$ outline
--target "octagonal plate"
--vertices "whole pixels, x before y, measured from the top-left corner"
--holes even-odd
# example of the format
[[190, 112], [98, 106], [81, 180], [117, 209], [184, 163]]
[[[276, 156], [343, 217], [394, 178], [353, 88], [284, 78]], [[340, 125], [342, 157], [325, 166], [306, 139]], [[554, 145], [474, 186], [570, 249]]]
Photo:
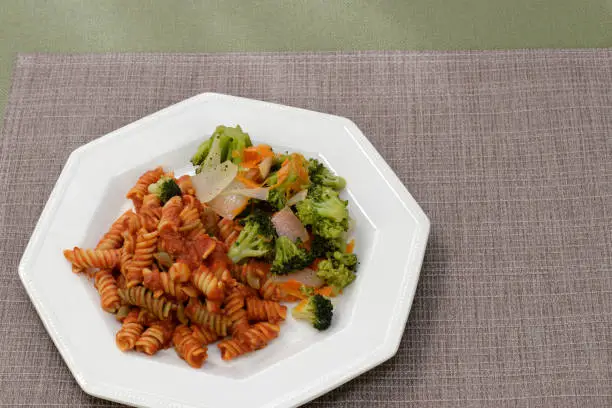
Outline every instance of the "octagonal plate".
[[[416, 287], [429, 231], [429, 220], [390, 168], [353, 122], [341, 117], [253, 100], [209, 93], [196, 96], [151, 115], [77, 149], [70, 156], [47, 203], [19, 265], [19, 275], [46, 328], [75, 378], [85, 392], [98, 397], [142, 407], [210, 407], [229, 406], [282, 407], [299, 405], [330, 390], [388, 359], [396, 353], [406, 322]], [[91, 248], [128, 204], [124, 195], [142, 172], [158, 165], [174, 170], [179, 175], [190, 170], [188, 160], [198, 144], [211, 133], [218, 124], [241, 125], [255, 142], [318, 156], [348, 182], [347, 194], [351, 213], [356, 220], [356, 250], [361, 262], [356, 280], [337, 301], [333, 325], [330, 330], [320, 333], [289, 318], [281, 327], [281, 336], [264, 349], [228, 363], [221, 361], [215, 346], [209, 348], [209, 360], [201, 370], [191, 369], [170, 349], [151, 358], [135, 353], [121, 353], [115, 345], [114, 336], [120, 324], [101, 310], [97, 293], [85, 278], [73, 275], [61, 251], [75, 245]]]

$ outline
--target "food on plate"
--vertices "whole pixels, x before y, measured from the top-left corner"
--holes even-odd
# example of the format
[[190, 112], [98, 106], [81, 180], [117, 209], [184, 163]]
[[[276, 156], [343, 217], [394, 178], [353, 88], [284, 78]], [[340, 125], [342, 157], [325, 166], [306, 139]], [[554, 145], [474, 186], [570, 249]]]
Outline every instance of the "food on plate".
[[253, 145], [250, 136], [239, 127], [218, 126], [212, 136], [199, 145], [191, 160], [196, 174], [177, 177], [161, 167], [146, 171], [126, 195], [134, 205], [113, 223], [94, 249], [76, 247], [63, 251], [74, 272], [93, 278], [104, 311], [114, 314], [121, 325], [116, 335], [117, 348], [126, 352], [132, 350], [150, 355], [170, 347], [192, 367], [200, 368], [209, 356], [208, 345], [220, 340], [217, 346], [224, 361], [264, 348], [279, 335], [283, 323], [287, 318], [287, 303], [298, 302], [290, 315], [320, 331], [326, 330], [332, 325], [334, 304], [332, 300], [355, 280], [358, 258], [353, 252], [354, 241], [347, 242], [350, 220], [347, 203], [339, 194], [347, 182], [316, 159], [309, 159], [296, 152], [276, 152], [266, 144]]

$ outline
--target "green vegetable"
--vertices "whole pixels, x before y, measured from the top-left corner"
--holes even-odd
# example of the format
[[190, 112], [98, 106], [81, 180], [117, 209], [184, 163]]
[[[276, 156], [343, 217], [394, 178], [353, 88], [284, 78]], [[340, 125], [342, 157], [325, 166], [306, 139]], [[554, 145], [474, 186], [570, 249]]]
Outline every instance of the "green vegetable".
[[270, 270], [274, 273], [283, 275], [290, 272], [302, 269], [311, 264], [313, 259], [307, 251], [298, 247], [295, 243], [285, 236], [281, 236], [276, 240], [275, 249], [275, 257]]
[[309, 321], [313, 327], [320, 331], [328, 329], [331, 325], [333, 314], [333, 305], [329, 299], [321, 295], [317, 294], [306, 299], [292, 310], [293, 317], [297, 319]]
[[338, 251], [344, 253], [346, 247], [346, 243], [343, 237], [331, 239], [322, 237], [315, 234], [312, 239], [311, 244], [311, 253], [314, 258], [327, 258], [331, 256], [334, 252]]
[[255, 211], [241, 221], [244, 226], [238, 237], [228, 251], [228, 255], [235, 264], [246, 258], [253, 257], [262, 257], [271, 255], [274, 248], [274, 241], [276, 234], [274, 227], [268, 215], [259, 211]]
[[317, 276], [322, 279], [328, 284], [337, 289], [341, 289], [352, 283], [356, 276], [352, 270], [348, 266], [343, 263], [334, 261], [327, 259], [318, 263], [318, 267]]
[[332, 264], [337, 265], [342, 264], [351, 271], [355, 271], [357, 266], [358, 260], [356, 255], [351, 253], [346, 253], [335, 251], [332, 256], [331, 261], [332, 259]]
[[329, 187], [335, 190], [342, 190], [346, 186], [346, 182], [344, 178], [335, 175], [324, 165], [314, 158], [309, 160], [308, 170], [310, 181], [314, 184]]
[[160, 199], [162, 206], [173, 197], [182, 195], [180, 188], [177, 184], [174, 179], [170, 177], [162, 176], [156, 183], [149, 185], [148, 189], [149, 193], [154, 194]]
[[298, 217], [304, 225], [311, 225], [313, 233], [322, 237], [330, 239], [336, 239], [342, 237], [348, 229], [348, 219], [349, 219], [347, 206], [348, 202], [340, 199], [338, 193], [329, 187], [314, 185], [308, 190], [307, 198], [296, 204], [297, 212]]
[[248, 134], [242, 131], [241, 127], [238, 124], [235, 128], [219, 125], [215, 130], [212, 136], [201, 144], [194, 155], [191, 159], [192, 164], [197, 167], [196, 171], [199, 173], [206, 164], [212, 162], [222, 163], [229, 160], [238, 165], [242, 160], [242, 151], [247, 147], [253, 146]]

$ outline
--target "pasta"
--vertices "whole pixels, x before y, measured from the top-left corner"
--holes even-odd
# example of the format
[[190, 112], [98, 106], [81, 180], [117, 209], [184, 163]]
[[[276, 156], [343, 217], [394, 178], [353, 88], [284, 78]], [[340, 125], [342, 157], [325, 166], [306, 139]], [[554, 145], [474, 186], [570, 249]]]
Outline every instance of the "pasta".
[[271, 323], [276, 323], [282, 320], [285, 320], [287, 311], [287, 307], [277, 302], [266, 300], [261, 300], [255, 297], [248, 297], [246, 300], [246, 313], [248, 321], [267, 321]]
[[207, 357], [207, 349], [196, 338], [192, 330], [185, 325], [179, 325], [174, 331], [172, 339], [175, 348], [178, 355], [183, 359], [191, 366], [195, 368], [200, 368], [206, 359]]
[[174, 329], [174, 324], [169, 321], [159, 321], [151, 324], [142, 334], [135, 343], [135, 347], [137, 351], [145, 352], [145, 354], [152, 355], [156, 353], [161, 349], [169, 347]]
[[118, 290], [119, 295], [123, 301], [134, 306], [137, 306], [145, 309], [159, 319], [162, 320], [168, 319], [172, 306], [172, 305], [168, 300], [163, 297], [158, 297], [156, 298], [153, 292], [142, 286], [127, 288]]
[[[354, 244], [347, 245], [337, 235], [348, 228], [348, 214], [345, 201], [339, 199], [337, 191], [343, 188], [344, 180], [334, 175], [319, 162], [296, 153], [277, 154], [267, 145], [252, 146], [250, 139], [241, 141], [239, 150], [219, 145], [233, 139], [236, 143], [244, 134], [238, 126], [231, 136], [198, 150], [191, 163], [198, 167], [196, 176], [184, 175], [178, 178], [161, 167], [144, 172], [125, 196], [134, 206], [119, 216], [102, 235], [94, 248], [74, 247], [63, 252], [73, 272], [92, 277], [103, 310], [113, 315], [121, 325], [115, 335], [116, 346], [123, 352], [137, 352], [152, 355], [173, 346], [179, 357], [192, 367], [201, 368], [208, 359], [208, 345], [216, 343], [222, 359], [227, 361], [263, 348], [279, 336], [281, 323], [287, 319], [287, 306], [279, 302], [301, 301], [292, 312], [294, 317], [309, 320], [320, 331], [330, 326], [333, 306], [328, 298], [336, 295], [355, 278], [356, 256], [351, 254]], [[319, 205], [301, 205], [302, 201], [325, 197], [335, 201], [329, 204], [335, 218], [320, 221], [321, 214], [310, 213]], [[317, 276], [309, 282], [281, 280], [278, 275], [297, 272], [296, 276]], [[202, 191], [211, 178], [224, 176], [233, 167], [232, 179], [213, 180], [210, 191]], [[215, 166], [215, 173], [203, 174], [217, 161], [228, 166]], [[320, 307], [320, 315], [313, 315], [312, 309]], [[216, 156], [206, 157], [213, 149]], [[217, 184], [227, 186], [222, 192]], [[336, 277], [335, 268], [343, 273]]]
[[138, 321], [139, 309], [132, 309], [123, 321], [121, 329], [116, 333], [116, 344], [121, 351], [125, 351], [132, 350], [135, 346], [137, 341], [144, 330], [144, 326]]
[[120, 306], [120, 296], [119, 298], [117, 283], [110, 269], [101, 269], [95, 274], [94, 281], [94, 285], [100, 294], [101, 302], [101, 307], [106, 311], [110, 313], [116, 313]]
[[73, 250], [65, 250], [64, 253], [65, 258], [78, 268], [96, 268], [111, 269], [115, 267], [119, 264], [121, 253], [121, 251], [114, 249], [101, 250], [83, 249], [74, 246]]

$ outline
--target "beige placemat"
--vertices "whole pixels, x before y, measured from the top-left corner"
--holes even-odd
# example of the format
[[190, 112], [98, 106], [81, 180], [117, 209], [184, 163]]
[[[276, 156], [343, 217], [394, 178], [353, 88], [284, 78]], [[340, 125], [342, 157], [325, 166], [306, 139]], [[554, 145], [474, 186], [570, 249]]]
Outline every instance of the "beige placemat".
[[310, 406], [351, 407], [611, 407], [612, 399], [612, 50], [546, 50], [536, 51], [435, 53], [404, 52], [186, 55], [128, 54], [70, 56], [52, 55], [21, 55], [17, 60], [0, 146], [0, 257], [0, 405], [109, 407], [113, 404], [87, 396], [78, 388], [41, 324], [17, 277], [18, 261], [54, 183], [72, 149], [154, 111], [203, 91], [214, 91], [287, 104], [347, 116], [359, 125], [431, 217], [432, 229], [419, 287], [400, 349], [392, 360], [313, 402]]

